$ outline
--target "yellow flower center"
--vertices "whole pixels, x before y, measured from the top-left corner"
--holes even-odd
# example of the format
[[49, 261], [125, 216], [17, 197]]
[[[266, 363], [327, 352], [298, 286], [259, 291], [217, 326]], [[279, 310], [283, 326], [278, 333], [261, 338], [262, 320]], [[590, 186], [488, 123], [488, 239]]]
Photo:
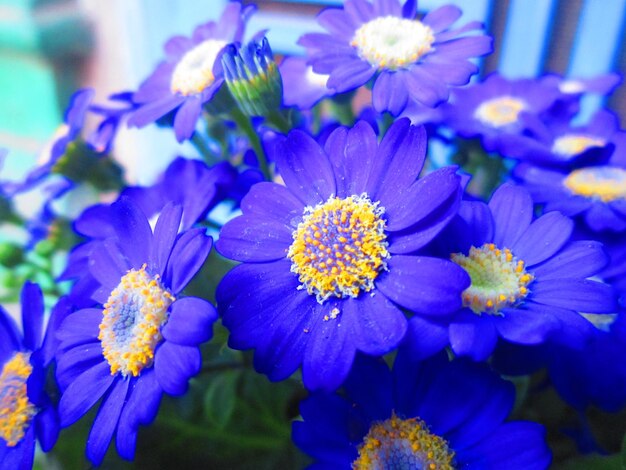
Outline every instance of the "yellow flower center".
[[379, 68], [392, 70], [408, 67], [420, 58], [432, 50], [432, 45], [435, 39], [434, 34], [430, 28], [419, 21], [406, 19], [393, 16], [387, 16], [374, 19], [362, 25], [355, 33], [351, 41], [351, 45], [356, 48], [360, 57], [366, 60], [372, 65]]
[[153, 364], [155, 348], [162, 340], [161, 329], [168, 319], [168, 308], [175, 299], [159, 282], [159, 276], [150, 277], [146, 271], [146, 264], [139, 270], [130, 269], [122, 278], [118, 286], [112, 291], [104, 308], [99, 335], [104, 355], [110, 366], [111, 376], [119, 372], [124, 376], [138, 376], [145, 367], [149, 367]]
[[552, 148], [552, 152], [564, 156], [572, 156], [577, 155], [592, 147], [599, 147], [605, 145], [605, 141], [600, 139], [576, 134], [568, 134], [555, 139]]
[[381, 422], [373, 423], [363, 441], [358, 448], [359, 456], [352, 464], [352, 470], [418, 469], [431, 470], [453, 470], [454, 451], [450, 449], [446, 440], [430, 432], [426, 424], [418, 418], [400, 419], [394, 413], [391, 418]]
[[523, 261], [516, 259], [509, 249], [500, 249], [490, 243], [478, 248], [472, 246], [468, 256], [458, 253], [452, 255], [451, 259], [468, 273], [471, 279], [471, 285], [462, 294], [464, 307], [470, 308], [476, 314], [488, 313], [496, 316], [502, 308], [514, 305], [526, 297], [529, 291], [527, 287], [534, 279], [533, 275], [526, 272]]
[[514, 123], [518, 120], [519, 113], [525, 109], [526, 105], [522, 100], [508, 96], [504, 96], [485, 101], [475, 110], [474, 115], [482, 123], [492, 127], [499, 128]]
[[380, 271], [386, 268], [386, 260], [389, 256], [385, 232], [384, 209], [371, 201], [366, 194], [344, 198], [331, 197], [325, 202], [305, 209], [303, 220], [293, 234], [293, 242], [289, 249], [287, 257], [292, 261], [291, 271], [298, 274], [302, 289], [306, 289], [309, 294], [315, 295], [320, 303], [332, 296], [340, 298], [346, 296], [357, 297], [361, 290], [370, 292], [374, 287], [374, 282]]
[[17, 352], [4, 364], [0, 377], [0, 436], [5, 442], [8, 447], [15, 447], [23, 438], [26, 431], [37, 411], [34, 405], [29, 401], [27, 393], [27, 381], [32, 372], [32, 367], [29, 361], [30, 353]]
[[170, 86], [172, 93], [179, 93], [186, 96], [200, 93], [212, 84], [215, 78], [213, 74], [213, 66], [220, 52], [227, 43], [226, 41], [215, 39], [208, 39], [196, 46], [185, 54], [178, 63], [175, 68], [172, 75]]
[[604, 166], [582, 168], [572, 171], [565, 179], [563, 183], [573, 194], [608, 202], [616, 200], [622, 200], [626, 199], [626, 170], [618, 167]]

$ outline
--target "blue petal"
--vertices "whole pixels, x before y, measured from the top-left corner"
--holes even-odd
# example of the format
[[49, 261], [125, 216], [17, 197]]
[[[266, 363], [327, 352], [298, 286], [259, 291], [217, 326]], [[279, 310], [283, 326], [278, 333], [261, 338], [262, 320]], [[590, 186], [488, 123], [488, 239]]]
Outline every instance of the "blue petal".
[[132, 267], [136, 268], [140, 268], [143, 264], [148, 262], [150, 256], [153, 236], [152, 231], [146, 216], [132, 200], [126, 197], [122, 197], [111, 205], [112, 217], [113, 223], [121, 251], [131, 262]]
[[126, 401], [126, 397], [130, 380], [117, 380], [110, 392], [101, 405], [88, 437], [86, 453], [88, 459], [96, 466], [100, 465], [113, 436], [123, 407]]
[[550, 311], [549, 307], [538, 305], [531, 302], [526, 302], [523, 308], [507, 308], [503, 310], [503, 316], [496, 319], [495, 324], [501, 336], [507, 340], [514, 343], [531, 345], [540, 343], [546, 340], [549, 335], [560, 328], [560, 322]]
[[510, 247], [515, 256], [524, 261], [527, 266], [531, 266], [542, 262], [549, 258], [559, 251], [570, 239], [574, 226], [573, 221], [557, 212], [549, 212], [533, 222], [521, 236], [514, 245]]
[[154, 274], [163, 275], [178, 233], [182, 216], [182, 207], [169, 202], [162, 210], [155, 227], [153, 248], [150, 259], [150, 265], [153, 270]]
[[560, 307], [586, 313], [611, 313], [616, 311], [617, 307], [615, 293], [611, 286], [590, 280], [572, 279], [552, 279], [541, 281], [537, 280], [531, 285], [532, 297], [532, 301], [545, 305]]
[[201, 357], [199, 349], [196, 347], [177, 345], [166, 341], [159, 346], [156, 352], [155, 357], [154, 368], [158, 382], [162, 389], [167, 393], [171, 395], [182, 395], [187, 391], [189, 379], [200, 371], [201, 363]]
[[42, 337], [44, 310], [43, 295], [39, 285], [26, 280], [21, 293], [21, 300], [24, 336], [24, 344], [31, 352], [41, 347]]
[[504, 468], [512, 470], [543, 470], [549, 468], [552, 458], [551, 453], [546, 443], [545, 430], [541, 424], [519, 421], [503, 424], [490, 435], [473, 447], [458, 453], [458, 459], [464, 468], [475, 470], [487, 468]]
[[214, 307], [206, 300], [194, 297], [185, 297], [176, 301], [171, 305], [169, 319], [162, 331], [163, 337], [167, 340], [178, 344], [190, 346], [196, 346], [209, 340], [212, 336], [212, 327], [218, 316]]
[[276, 221], [255, 216], [242, 215], [228, 222], [221, 230], [217, 245], [218, 251], [224, 256], [234, 260], [245, 262], [264, 262], [277, 260], [285, 257], [293, 240], [292, 229]]
[[525, 189], [508, 184], [505, 184], [496, 190], [489, 203], [489, 207], [492, 213], [495, 224], [495, 231], [493, 241], [500, 249], [510, 248], [515, 244], [530, 225], [533, 215], [533, 203], [531, 197]]
[[165, 272], [164, 280], [174, 294], [178, 294], [190, 281], [195, 275], [204, 263], [211, 249], [212, 243], [212, 239], [204, 234], [204, 229], [192, 229], [185, 232], [179, 236], [172, 250]]
[[449, 330], [451, 347], [456, 354], [462, 356], [467, 356], [476, 361], [483, 361], [487, 359], [495, 349], [498, 337], [493, 319], [488, 317], [484, 318], [478, 316], [473, 313], [465, 312], [465, 315], [458, 317], [450, 326]]
[[387, 297], [398, 304], [420, 314], [429, 315], [441, 315], [453, 312], [461, 308], [462, 304], [461, 293], [470, 285], [470, 279], [466, 272], [453, 262], [441, 259], [421, 256], [409, 256], [395, 255], [388, 262], [389, 271], [380, 276], [376, 283], [376, 287]]
[[336, 193], [335, 178], [328, 157], [320, 146], [307, 134], [299, 130], [295, 130], [290, 132], [285, 140], [276, 146], [276, 152], [274, 156], [277, 167], [287, 187], [306, 205], [313, 205], [326, 200], [332, 195]]
[[608, 263], [608, 258], [602, 247], [602, 243], [595, 241], [577, 241], [569, 244], [557, 254], [540, 265], [533, 267], [532, 272], [539, 279], [543, 280], [563, 278], [586, 278], [596, 274]]
[[62, 427], [66, 427], [74, 423], [88, 411], [106, 392], [116, 378], [110, 374], [110, 366], [105, 360], [99, 364], [88, 370], [75, 379], [66, 389], [61, 398], [59, 405], [59, 414]]

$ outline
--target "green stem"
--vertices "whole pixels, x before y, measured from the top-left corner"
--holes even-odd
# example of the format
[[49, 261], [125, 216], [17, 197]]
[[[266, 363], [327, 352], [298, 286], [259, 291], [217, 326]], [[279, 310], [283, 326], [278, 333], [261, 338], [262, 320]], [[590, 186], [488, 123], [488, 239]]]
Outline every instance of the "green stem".
[[279, 131], [284, 134], [287, 134], [291, 128], [291, 125], [288, 118], [282, 110], [275, 110], [270, 113], [267, 117], [267, 122], [275, 127]]
[[240, 109], [236, 108], [231, 111], [231, 116], [237, 125], [248, 138], [253, 149], [256, 154], [260, 168], [267, 181], [272, 181], [272, 175], [268, 164], [266, 155], [261, 142], [260, 138], [253, 127], [249, 118]]
[[191, 142], [207, 164], [211, 166], [217, 163], [215, 156], [210, 150], [202, 136], [198, 132], [194, 132], [194, 133], [191, 139]]

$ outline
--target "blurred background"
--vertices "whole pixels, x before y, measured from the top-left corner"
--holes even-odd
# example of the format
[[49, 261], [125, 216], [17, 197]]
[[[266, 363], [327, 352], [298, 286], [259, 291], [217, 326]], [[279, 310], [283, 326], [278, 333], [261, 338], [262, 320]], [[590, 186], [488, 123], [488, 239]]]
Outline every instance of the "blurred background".
[[[46, 158], [46, 146], [62, 122], [64, 109], [75, 88], [87, 86], [96, 88], [96, 102], [105, 100], [109, 94], [124, 90], [134, 90], [162, 58], [162, 44], [174, 34], [189, 35], [196, 25], [219, 16], [226, 0], [0, 0], [0, 146], [10, 150], [0, 174], [0, 179], [18, 178], [39, 158]], [[420, 11], [426, 11], [452, 2], [463, 9], [462, 23], [473, 20], [483, 21], [494, 38], [495, 52], [481, 63], [483, 75], [495, 70], [511, 78], [537, 76], [548, 71], [572, 78], [584, 78], [611, 71], [623, 74], [626, 69], [626, 0], [420, 0], [418, 6]], [[302, 33], [319, 29], [314, 17], [322, 8], [343, 3], [335, 0], [257, 0], [259, 12], [251, 19], [248, 35], [267, 28], [271, 44], [276, 54], [301, 54], [303, 50], [295, 43]], [[123, 131], [116, 145], [116, 156], [127, 167], [134, 182], [149, 183], [175, 153], [186, 153], [175, 141], [172, 133], [152, 128]], [[626, 122], [626, 87], [621, 86], [606, 104], [621, 116], [622, 128]], [[588, 115], [602, 103], [592, 98], [584, 104], [583, 114]]]

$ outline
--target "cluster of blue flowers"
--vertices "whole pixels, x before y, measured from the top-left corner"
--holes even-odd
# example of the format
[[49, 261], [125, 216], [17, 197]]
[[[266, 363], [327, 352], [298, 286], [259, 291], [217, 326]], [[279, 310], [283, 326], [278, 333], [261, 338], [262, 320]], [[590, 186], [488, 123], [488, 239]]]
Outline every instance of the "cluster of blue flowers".
[[[347, 0], [343, 8], [324, 9], [317, 19], [326, 32], [304, 34], [299, 40], [307, 55], [276, 61], [263, 32], [242, 43], [253, 8], [229, 2], [219, 20], [198, 26], [190, 37], [173, 37], [165, 44], [165, 59], [136, 91], [114, 94], [107, 105], [93, 104], [94, 90], [77, 91], [66, 114], [66, 129], [50, 149], [49, 159], [19, 182], [0, 181], [2, 222], [29, 230], [24, 243], [3, 243], [0, 260], [19, 279], [1, 293], [7, 305], [21, 292], [22, 329], [6, 309], [0, 309], [0, 469], [32, 468], [37, 440], [44, 453], [53, 449], [61, 428], [70, 427], [93, 409], [85, 456], [100, 466], [113, 439], [120, 457], [134, 460], [140, 426], [154, 422], [164, 395], [183, 396], [206, 364], [226, 349], [246, 352], [254, 369], [276, 383], [294, 376], [307, 392], [298, 394], [299, 409], [291, 417], [293, 443], [315, 461], [314, 469], [545, 469], [553, 459], [541, 414], [529, 412], [529, 376], [538, 377], [581, 417], [590, 406], [618, 413], [626, 404], [626, 210], [626, 134], [611, 111], [601, 109], [585, 124], [576, 123], [582, 97], [588, 93], [608, 95], [621, 81], [614, 74], [580, 81], [549, 75], [536, 79], [511, 80], [496, 74], [468, 85], [481, 57], [492, 51], [492, 41], [476, 21], [454, 28], [463, 12], [451, 4], [419, 16], [415, 0]], [[178, 142], [190, 140], [201, 158], [175, 158], [152, 186], [132, 185], [112, 155], [118, 130], [124, 126], [143, 127], [154, 123], [172, 129]], [[45, 191], [40, 212], [22, 216], [12, 201], [33, 190]], [[94, 203], [85, 198], [77, 214], [64, 213], [70, 196], [87, 187], [98, 196]], [[206, 349], [218, 324], [229, 332], [221, 351]], [[450, 151], [445, 165], [433, 155], [428, 143], [437, 141]], [[606, 451], [592, 435], [585, 450]], [[95, 130], [87, 130], [88, 115], [100, 120]], [[61, 268], [48, 261], [54, 256], [61, 257]]]

